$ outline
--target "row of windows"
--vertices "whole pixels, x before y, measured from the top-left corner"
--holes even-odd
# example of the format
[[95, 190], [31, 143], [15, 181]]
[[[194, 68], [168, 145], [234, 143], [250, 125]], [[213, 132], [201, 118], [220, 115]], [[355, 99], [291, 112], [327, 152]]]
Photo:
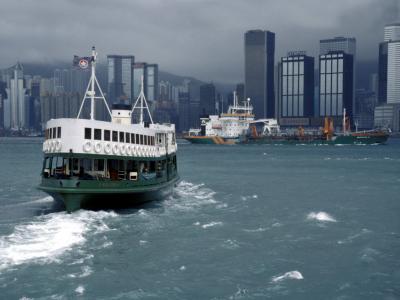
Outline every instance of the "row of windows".
[[341, 116], [343, 113], [343, 94], [329, 94], [325, 95], [320, 95], [320, 116]]
[[304, 92], [304, 75], [297, 75], [293, 76], [283, 76], [282, 79], [282, 95], [301, 94], [305, 93]]
[[61, 127], [52, 127], [54, 128], [49, 128], [45, 130], [45, 138], [46, 140], [49, 139], [61, 138]]
[[135, 144], [146, 145], [155, 145], [155, 138], [152, 136], [148, 136], [146, 135], [115, 131], [98, 129], [84, 128], [84, 139], [92, 139], [92, 133], [94, 140], [98, 140], [118, 142]]
[[344, 74], [341, 73], [337, 74], [321, 74], [320, 81], [320, 92], [321, 94], [328, 93], [342, 93], [343, 91], [343, 75]]
[[302, 95], [297, 95], [293, 96], [282, 96], [282, 116], [285, 117], [303, 117], [304, 115], [304, 96]]
[[283, 62], [282, 65], [282, 71], [283, 75], [293, 75], [304, 74], [304, 61], [295, 61], [291, 62]]
[[343, 58], [339, 59], [333, 59], [323, 60], [325, 59], [320, 60], [320, 73], [342, 73], [343, 71]]

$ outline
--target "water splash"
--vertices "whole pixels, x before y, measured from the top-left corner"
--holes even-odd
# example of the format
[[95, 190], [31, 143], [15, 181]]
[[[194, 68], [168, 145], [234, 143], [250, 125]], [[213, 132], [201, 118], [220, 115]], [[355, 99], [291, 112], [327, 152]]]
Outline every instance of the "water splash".
[[271, 281], [275, 283], [275, 282], [279, 282], [287, 279], [291, 279], [300, 280], [304, 279], [304, 278], [300, 272], [296, 270], [292, 271], [290, 271], [285, 273], [285, 274], [277, 276], [272, 277]]
[[337, 220], [333, 217], [327, 213], [322, 211], [320, 212], [312, 212], [307, 215], [307, 219], [310, 220], [316, 220], [322, 222], [337, 222]]
[[44, 263], [56, 262], [63, 253], [74, 247], [85, 243], [86, 239], [85, 235], [88, 231], [97, 234], [106, 231], [109, 229], [104, 220], [108, 218], [117, 216], [114, 212], [100, 212], [86, 211], [82, 210], [72, 214], [68, 214], [64, 212], [51, 214], [37, 217], [35, 221], [29, 223], [17, 225], [12, 234], [0, 237], [0, 270], [13, 266], [29, 262]]

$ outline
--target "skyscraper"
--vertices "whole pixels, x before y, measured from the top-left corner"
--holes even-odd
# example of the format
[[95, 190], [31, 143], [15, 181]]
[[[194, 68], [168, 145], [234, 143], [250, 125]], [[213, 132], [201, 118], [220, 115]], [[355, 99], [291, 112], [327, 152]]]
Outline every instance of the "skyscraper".
[[387, 103], [392, 104], [400, 104], [400, 23], [385, 25], [384, 36], [385, 42], [387, 42]]
[[146, 86], [147, 88], [147, 64], [142, 62], [138, 62], [136, 63], [135, 63], [133, 68], [134, 70], [134, 80], [133, 89], [134, 101], [138, 98], [141, 88], [142, 83], [141, 81], [143, 76], [144, 91], [146, 96], [147, 91]]
[[9, 122], [6, 127], [16, 130], [26, 128], [27, 124], [26, 111], [27, 101], [25, 93], [26, 89], [24, 88], [23, 69], [22, 65], [18, 62], [13, 68], [13, 76], [10, 80], [9, 88], [6, 88], [8, 105], [4, 105], [9, 109], [4, 109], [5, 119], [9, 117]]
[[280, 66], [283, 69], [279, 71], [281, 84], [280, 85], [280, 117], [287, 118], [312, 117], [314, 112], [314, 57], [307, 56], [305, 52], [300, 51], [298, 52], [289, 52], [287, 57], [282, 57]]
[[274, 81], [274, 64], [275, 42], [275, 33], [269, 31], [257, 30], [250, 30], [245, 33], [245, 92], [246, 98], [250, 98], [256, 118], [275, 118], [275, 104]]
[[134, 60], [134, 56], [130, 55], [107, 55], [108, 69], [108, 94], [107, 101], [109, 104], [122, 102], [127, 104], [131, 104], [133, 100], [133, 81], [134, 77], [133, 70]]
[[208, 84], [204, 84], [200, 86], [200, 115], [203, 116], [214, 115], [216, 112], [216, 92], [214, 84], [210, 83]]
[[322, 117], [329, 116], [341, 118], [343, 115], [343, 108], [346, 108], [346, 114], [349, 115], [352, 121], [354, 107], [353, 104], [353, 63], [353, 56], [342, 51], [333, 51], [326, 54], [320, 55], [319, 59], [320, 89], [320, 99], [319, 116]]
[[152, 101], [154, 101], [158, 100], [158, 65], [156, 64], [147, 64], [147, 77], [146, 84], [147, 82], [146, 91], [146, 96], [147, 100]]

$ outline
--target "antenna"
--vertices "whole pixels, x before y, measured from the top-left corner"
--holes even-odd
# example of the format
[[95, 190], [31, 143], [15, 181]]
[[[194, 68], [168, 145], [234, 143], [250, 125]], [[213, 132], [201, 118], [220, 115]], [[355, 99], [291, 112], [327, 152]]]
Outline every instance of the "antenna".
[[[146, 98], [144, 94], [144, 78], [145, 77], [141, 76], [141, 90], [137, 99], [131, 111], [132, 115], [134, 113], [135, 109], [139, 109], [140, 111], [140, 119], [139, 124], [144, 125], [143, 117], [144, 115], [144, 109], [146, 109], [150, 119], [151, 123], [153, 124], [152, 116], [151, 115], [147, 102]], [[140, 106], [137, 106], [139, 103], [140, 100]]]
[[[93, 45], [92, 50], [92, 54], [89, 62], [91, 66], [91, 76], [83, 99], [77, 116], [77, 119], [79, 119], [86, 99], [90, 99], [91, 103], [90, 119], [93, 120], [95, 119], [95, 100], [98, 99], [102, 99], [107, 109], [110, 116], [111, 117], [113, 116], [112, 115], [100, 86], [97, 80], [95, 73], [96, 62], [97, 56], [97, 51], [96, 53], [95, 48]], [[100, 93], [100, 96], [96, 96], [96, 94], [95, 89], [96, 85]]]

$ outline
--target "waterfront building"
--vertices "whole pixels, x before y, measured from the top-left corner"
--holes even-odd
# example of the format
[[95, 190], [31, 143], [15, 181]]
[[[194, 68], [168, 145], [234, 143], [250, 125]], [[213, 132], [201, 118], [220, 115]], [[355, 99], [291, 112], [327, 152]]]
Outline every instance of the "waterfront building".
[[[245, 87], [244, 83], [238, 83], [236, 86], [236, 94], [238, 102], [241, 103], [245, 100]], [[230, 94], [232, 94], [231, 92]], [[233, 98], [233, 95], [232, 96]]]
[[180, 92], [179, 95], [179, 105], [178, 109], [179, 123], [179, 132], [188, 131], [190, 127], [190, 93], [188, 92]]
[[156, 101], [159, 99], [158, 92], [158, 82], [159, 84], [158, 75], [158, 64], [147, 64], [146, 67], [147, 68], [146, 75], [146, 91], [145, 95], [147, 100], [150, 101]]
[[134, 60], [134, 56], [130, 55], [107, 55], [107, 59], [108, 69], [107, 73], [108, 75], [107, 79], [108, 83], [108, 94], [107, 101], [109, 106], [111, 107], [113, 103], [119, 103], [132, 104], [135, 99], [133, 99], [133, 86], [134, 76], [133, 72]]
[[6, 91], [6, 82], [2, 81], [0, 81], [0, 128], [4, 128], [4, 102], [7, 96]]
[[199, 111], [201, 116], [205, 116], [214, 115], [216, 112], [216, 92], [215, 85], [211, 83], [207, 84], [204, 84], [200, 86], [200, 100]]
[[135, 99], [139, 96], [141, 89], [142, 82], [141, 78], [143, 77], [144, 91], [146, 96], [147, 90], [147, 64], [142, 62], [136, 62], [133, 67], [134, 73], [133, 77], [134, 77], [133, 91], [134, 99]]
[[[308, 57], [304, 51], [294, 51], [288, 53], [287, 57], [282, 57], [279, 65], [281, 69], [278, 72], [280, 85], [279, 118], [282, 125], [308, 125], [308, 118], [313, 117], [314, 113], [314, 57], [309, 56]], [[303, 123], [299, 121], [301, 117], [303, 119]]]
[[27, 123], [26, 112], [27, 107], [26, 90], [24, 86], [23, 68], [21, 64], [17, 63], [13, 68], [13, 76], [10, 80], [9, 88], [6, 88], [8, 105], [6, 105], [8, 110], [4, 112], [4, 116], [9, 115], [10, 119], [7, 127], [14, 130], [18, 130], [23, 129], [27, 127]]
[[399, 132], [400, 130], [400, 104], [382, 104], [376, 107], [375, 106], [374, 115], [374, 123], [375, 127], [382, 127], [389, 128], [394, 132]]
[[275, 102], [274, 79], [274, 64], [275, 42], [275, 33], [269, 31], [257, 30], [250, 30], [245, 33], [245, 97], [251, 99], [251, 103], [254, 109], [253, 111], [257, 119], [258, 118], [275, 118]]
[[319, 55], [319, 78], [320, 86], [319, 99], [320, 103], [319, 108], [319, 116], [324, 117], [329, 116], [337, 118], [336, 123], [339, 121], [343, 114], [343, 109], [346, 108], [346, 113], [352, 121], [354, 108], [353, 103], [353, 69], [353, 56], [342, 51], [332, 52], [325, 54]]

